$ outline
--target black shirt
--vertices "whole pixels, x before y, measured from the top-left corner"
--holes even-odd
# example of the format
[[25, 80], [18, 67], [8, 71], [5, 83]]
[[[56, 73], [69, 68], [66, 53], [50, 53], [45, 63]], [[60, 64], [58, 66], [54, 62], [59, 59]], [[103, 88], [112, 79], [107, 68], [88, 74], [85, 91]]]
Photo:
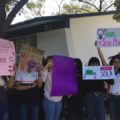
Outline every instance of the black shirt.
[[104, 81], [100, 80], [87, 80], [84, 82], [85, 92], [103, 92], [104, 90]]
[[113, 80], [84, 80], [84, 84], [85, 92], [104, 92], [105, 88], [104, 85], [105, 87], [105, 82], [107, 82], [109, 84], [113, 84]]

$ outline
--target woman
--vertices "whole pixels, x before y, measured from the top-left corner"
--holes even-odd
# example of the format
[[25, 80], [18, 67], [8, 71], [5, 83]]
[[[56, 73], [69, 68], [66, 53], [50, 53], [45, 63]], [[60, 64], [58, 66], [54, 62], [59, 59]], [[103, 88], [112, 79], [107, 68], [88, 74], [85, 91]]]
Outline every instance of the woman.
[[4, 75], [4, 77], [0, 76], [0, 120], [9, 120], [8, 115], [8, 101], [7, 100], [5, 87], [9, 88], [13, 88], [12, 87], [14, 83], [14, 76], [9, 77], [5, 77]]
[[36, 66], [37, 67], [35, 62], [31, 60], [29, 62], [28, 60], [27, 70], [22, 71], [18, 70], [16, 74], [15, 81], [16, 79], [16, 87], [18, 95], [17, 96], [17, 100], [19, 107], [18, 105], [19, 116], [18, 120], [38, 120], [39, 116], [39, 89], [37, 88], [40, 88], [42, 84], [42, 81], [36, 70]]
[[[103, 81], [99, 80], [86, 80], [85, 83], [85, 94], [86, 92], [85, 99], [85, 105], [88, 117], [88, 120], [94, 120], [94, 117], [97, 120], [105, 120], [105, 116], [104, 103], [104, 98], [103, 94], [104, 90], [104, 81], [102, 80]], [[94, 57], [90, 58], [90, 59], [88, 63], [88, 66], [100, 66], [100, 62], [98, 58], [97, 57]]]
[[60, 115], [62, 107], [62, 96], [50, 96], [52, 84], [52, 67], [54, 63], [53, 64], [53, 60], [52, 56], [51, 56], [47, 58], [47, 65], [46, 65], [42, 74], [42, 79], [45, 83], [44, 90], [44, 96], [43, 105], [45, 116], [45, 120], [59, 120]]
[[84, 81], [82, 79], [82, 63], [80, 59], [79, 58], [75, 58], [77, 59], [74, 59], [76, 66], [77, 71], [76, 76], [77, 74], [78, 89], [78, 93], [75, 95], [70, 96], [68, 99], [68, 113], [67, 120], [83, 120], [83, 111], [84, 101], [83, 103], [84, 99], [83, 100], [84, 96], [84, 88], [83, 83]]
[[[110, 119], [113, 120], [120, 120], [120, 54], [117, 54], [117, 55], [110, 57], [110, 65], [113, 65], [114, 66], [115, 76], [114, 80], [114, 84], [110, 86], [109, 92], [110, 96]], [[98, 53], [100, 57], [103, 64], [104, 65], [108, 65], [106, 61], [100, 48], [98, 47], [97, 46]]]

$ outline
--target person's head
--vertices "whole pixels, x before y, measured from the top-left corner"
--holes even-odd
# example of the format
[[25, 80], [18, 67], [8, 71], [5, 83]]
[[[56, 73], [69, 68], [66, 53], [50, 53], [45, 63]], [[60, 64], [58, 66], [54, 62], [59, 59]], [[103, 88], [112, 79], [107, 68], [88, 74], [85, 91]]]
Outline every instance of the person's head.
[[75, 58], [74, 61], [76, 65], [77, 71], [78, 73], [82, 74], [82, 62], [79, 58]]
[[43, 56], [42, 63], [42, 64], [44, 68], [47, 64], [47, 59], [44, 57]]
[[109, 64], [114, 66], [115, 70], [115, 72], [120, 72], [120, 55], [118, 53], [117, 55], [109, 57], [110, 61]]
[[36, 66], [36, 62], [33, 60], [29, 60], [27, 64], [27, 71], [30, 72], [34, 70], [35, 70]]
[[48, 56], [47, 59], [47, 63], [51, 61], [53, 61], [53, 56]]
[[47, 59], [48, 69], [50, 70], [52, 68], [53, 64], [53, 56], [48, 56]]
[[89, 59], [88, 66], [100, 66], [100, 62], [98, 58], [96, 57], [92, 57]]

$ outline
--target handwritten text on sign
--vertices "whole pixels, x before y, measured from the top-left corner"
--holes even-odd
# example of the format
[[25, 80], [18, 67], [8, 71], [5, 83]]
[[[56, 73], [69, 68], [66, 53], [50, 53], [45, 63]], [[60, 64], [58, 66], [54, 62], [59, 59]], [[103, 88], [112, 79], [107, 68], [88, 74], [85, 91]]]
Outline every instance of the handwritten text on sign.
[[13, 68], [14, 63], [15, 65], [15, 52], [14, 43], [10, 41], [3, 39], [0, 38], [0, 68], [1, 66], [0, 72], [0, 76], [11, 75], [15, 74], [14, 73]]
[[112, 66], [84, 66], [83, 69], [83, 79], [86, 80], [93, 80], [97, 79], [101, 80], [110, 79], [114, 79], [114, 67]]
[[97, 32], [97, 43], [98, 47], [119, 47], [120, 45], [120, 28], [101, 28], [103, 29], [98, 29]]

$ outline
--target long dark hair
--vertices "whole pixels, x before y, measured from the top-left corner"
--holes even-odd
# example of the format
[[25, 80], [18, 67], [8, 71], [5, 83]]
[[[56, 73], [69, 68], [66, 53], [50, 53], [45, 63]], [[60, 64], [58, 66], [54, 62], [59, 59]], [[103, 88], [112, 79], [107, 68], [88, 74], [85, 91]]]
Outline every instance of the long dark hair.
[[45, 67], [47, 63], [47, 61], [45, 57], [43, 57], [42, 62], [43, 67]]
[[76, 64], [77, 72], [78, 74], [82, 75], [82, 62], [79, 58], [75, 58], [74, 60]]
[[[115, 54], [117, 55], [111, 56], [107, 59], [111, 60], [109, 61], [109, 65], [113, 65], [115, 59], [119, 59], [120, 61], [120, 55], [119, 54]], [[120, 67], [117, 72], [116, 73], [116, 74], [120, 73]]]
[[98, 63], [96, 64], [100, 65], [100, 60], [96, 57], [91, 57], [89, 60], [88, 64], [89, 66], [94, 63]]

